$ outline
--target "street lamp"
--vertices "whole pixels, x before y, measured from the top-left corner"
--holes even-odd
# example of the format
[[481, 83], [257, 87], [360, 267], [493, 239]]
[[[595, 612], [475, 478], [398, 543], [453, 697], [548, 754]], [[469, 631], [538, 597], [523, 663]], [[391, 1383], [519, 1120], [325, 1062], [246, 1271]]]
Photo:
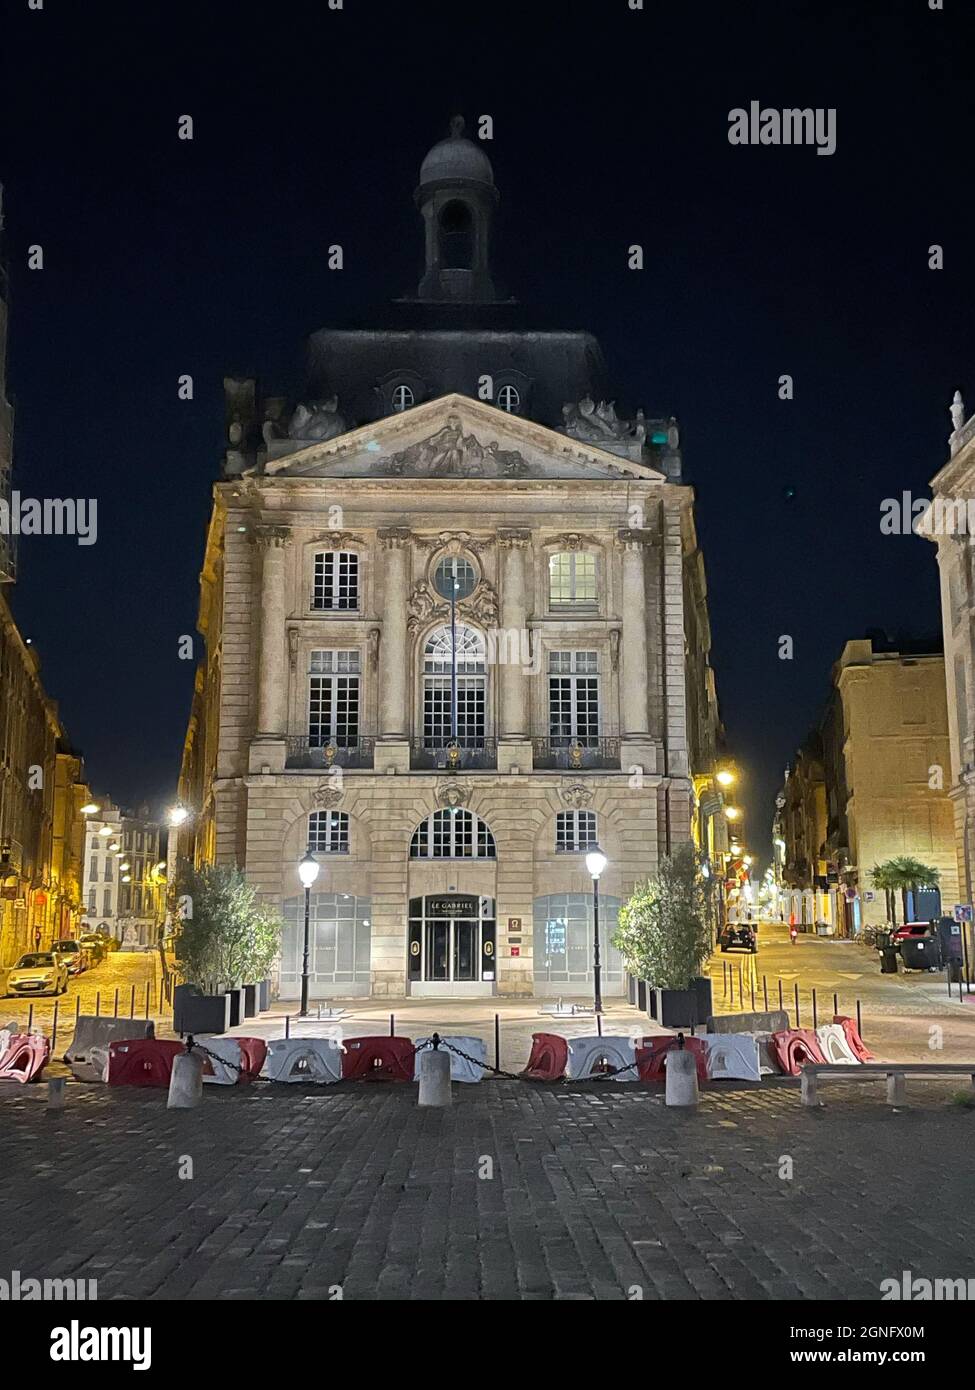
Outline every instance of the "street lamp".
[[90, 802], [83, 805], [80, 809], [80, 814], [87, 816], [93, 815], [100, 809], [97, 803]]
[[309, 848], [298, 865], [298, 874], [304, 890], [304, 930], [300, 1017], [306, 1017], [308, 1013], [309, 969], [309, 933], [310, 911], [310, 891], [319, 874], [319, 865]]
[[593, 949], [594, 997], [594, 1012], [598, 1015], [603, 1012], [601, 996], [601, 966], [600, 961], [598, 881], [607, 864], [607, 858], [595, 844], [586, 855], [586, 867], [593, 883], [593, 920], [594, 926]]

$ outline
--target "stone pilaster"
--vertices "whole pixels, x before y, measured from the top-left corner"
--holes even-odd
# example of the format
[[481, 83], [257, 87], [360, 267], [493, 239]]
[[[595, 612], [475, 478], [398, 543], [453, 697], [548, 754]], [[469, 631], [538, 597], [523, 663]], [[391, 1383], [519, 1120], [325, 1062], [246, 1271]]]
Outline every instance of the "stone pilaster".
[[257, 718], [257, 733], [251, 745], [249, 765], [252, 772], [283, 770], [286, 746], [288, 677], [289, 667], [286, 649], [286, 547], [291, 539], [287, 527], [272, 525], [255, 527], [254, 540], [262, 555], [260, 579], [260, 617]]
[[622, 765], [624, 769], [638, 767], [647, 772], [655, 772], [657, 768], [656, 747], [649, 730], [648, 709], [648, 691], [647, 608], [645, 567], [647, 548], [654, 540], [649, 532], [633, 529], [625, 529], [618, 532], [618, 542], [622, 549], [622, 624], [620, 689]]
[[500, 530], [497, 537], [502, 561], [501, 584], [501, 631], [497, 635], [496, 648], [500, 686], [499, 771], [526, 772], [532, 769], [532, 752], [528, 723], [528, 671], [526, 663], [531, 658], [528, 649], [526, 563], [531, 534], [526, 530]]
[[407, 528], [386, 528], [377, 533], [385, 557], [383, 625], [380, 649], [380, 685], [379, 742], [376, 749], [376, 771], [409, 771], [408, 712], [408, 611], [412, 534]]

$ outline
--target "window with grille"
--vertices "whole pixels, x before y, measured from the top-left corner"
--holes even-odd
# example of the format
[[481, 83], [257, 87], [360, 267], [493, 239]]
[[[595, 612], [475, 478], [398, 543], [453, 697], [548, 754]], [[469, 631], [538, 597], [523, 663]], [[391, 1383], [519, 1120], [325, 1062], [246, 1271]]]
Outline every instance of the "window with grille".
[[97, 906], [96, 902], [97, 890], [90, 888], [88, 898], [88, 912], [93, 915], [97, 914]]
[[112, 914], [112, 889], [105, 889], [103, 897], [103, 915], [107, 916]]
[[556, 819], [556, 852], [573, 853], [587, 850], [597, 844], [596, 825], [596, 816], [594, 812], [582, 810], [559, 812]]
[[471, 812], [458, 808], [437, 811], [420, 823], [413, 835], [410, 848], [410, 858], [496, 858], [495, 839], [485, 822]]
[[322, 810], [311, 813], [308, 826], [308, 849], [314, 853], [349, 853], [349, 818], [347, 813], [329, 810]]
[[553, 608], [595, 608], [597, 600], [596, 557], [593, 553], [577, 552], [560, 552], [549, 556], [550, 603]]
[[314, 560], [312, 607], [317, 610], [347, 611], [359, 609], [359, 557], [357, 553], [348, 551], [329, 551], [316, 553]]
[[507, 384], [500, 387], [496, 399], [497, 406], [508, 413], [516, 413], [520, 405], [520, 394], [515, 386]]
[[107, 857], [105, 863], [103, 877], [106, 881], [110, 881], [113, 879], [114, 871], [114, 861], [112, 857]]
[[392, 395], [392, 408], [395, 413], [400, 413], [413, 406], [415, 402], [415, 396], [413, 390], [405, 384], [399, 384], [394, 389]]
[[94, 881], [98, 879], [98, 860], [97, 856], [92, 856], [90, 860], [89, 871], [89, 878]]
[[[456, 625], [456, 671], [457, 743], [462, 748], [480, 748], [484, 747], [486, 699], [486, 655], [483, 639], [476, 631], [463, 625]], [[450, 626], [438, 629], [431, 634], [424, 651], [424, 692], [423, 729], [424, 747], [443, 748], [452, 741], [452, 682], [453, 650]]]
[[308, 729], [310, 747], [351, 748], [357, 746], [359, 735], [359, 707], [360, 653], [356, 650], [317, 650], [310, 653]]
[[557, 746], [568, 747], [574, 743], [587, 747], [597, 746], [599, 734], [599, 692], [598, 653], [586, 651], [556, 651], [549, 654], [549, 730], [551, 742]]

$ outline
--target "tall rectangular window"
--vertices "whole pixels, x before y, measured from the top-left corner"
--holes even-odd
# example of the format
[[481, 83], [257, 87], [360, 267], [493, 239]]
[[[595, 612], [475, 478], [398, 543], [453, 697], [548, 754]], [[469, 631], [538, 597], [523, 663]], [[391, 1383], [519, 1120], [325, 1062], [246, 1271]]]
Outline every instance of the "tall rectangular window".
[[105, 889], [103, 896], [103, 915], [110, 916], [112, 912], [112, 889]]
[[314, 558], [314, 567], [312, 605], [313, 609], [343, 611], [357, 610], [359, 605], [359, 556], [356, 552], [331, 551], [317, 553]]
[[580, 552], [561, 552], [551, 555], [549, 561], [550, 603], [552, 607], [595, 608], [597, 599], [596, 568], [596, 557], [593, 553]]
[[556, 651], [549, 654], [549, 730], [551, 742], [557, 746], [568, 747], [575, 742], [587, 747], [596, 746], [599, 735], [599, 692], [598, 653], [587, 651]]
[[310, 664], [308, 722], [309, 743], [311, 747], [326, 747], [331, 744], [338, 748], [356, 747], [359, 736], [360, 655], [357, 650], [337, 651], [312, 651]]

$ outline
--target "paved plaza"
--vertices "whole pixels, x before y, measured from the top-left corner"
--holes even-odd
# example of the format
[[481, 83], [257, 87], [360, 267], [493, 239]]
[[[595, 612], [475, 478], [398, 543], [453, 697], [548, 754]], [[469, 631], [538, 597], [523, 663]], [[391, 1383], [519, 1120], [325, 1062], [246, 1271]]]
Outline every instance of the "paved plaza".
[[167, 1112], [164, 1092], [69, 1083], [64, 1113], [47, 1113], [45, 1087], [2, 1086], [0, 1264], [25, 1276], [96, 1278], [100, 1299], [144, 1298], [549, 1300], [878, 1298], [880, 1281], [909, 1270], [919, 1277], [966, 1278], [975, 1274], [970, 1162], [975, 1117], [943, 1083], [910, 1083], [910, 1108], [892, 1112], [878, 1083], [833, 1088], [820, 1111], [802, 1110], [795, 1082], [710, 1087], [696, 1114], [666, 1109], [658, 1089], [612, 1083], [541, 1086], [510, 1080], [455, 1087], [450, 1110], [418, 1110], [414, 1086], [352, 1083], [318, 1089], [260, 1083], [248, 1088], [208, 1088], [199, 1110]]

